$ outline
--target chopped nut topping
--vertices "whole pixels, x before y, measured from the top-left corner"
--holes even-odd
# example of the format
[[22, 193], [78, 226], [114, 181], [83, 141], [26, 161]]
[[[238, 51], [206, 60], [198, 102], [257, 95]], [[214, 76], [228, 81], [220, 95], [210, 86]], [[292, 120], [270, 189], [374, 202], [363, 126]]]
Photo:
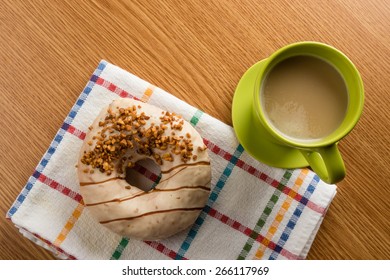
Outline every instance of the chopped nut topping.
[[[169, 134], [165, 133], [169, 126], [171, 129], [180, 131], [183, 129], [184, 121], [181, 116], [169, 112], [163, 111], [160, 117], [161, 125], [146, 122], [151, 118], [143, 112], [138, 112], [137, 109], [141, 109], [141, 105], [124, 108], [108, 109], [104, 120], [97, 123], [101, 129], [91, 138], [97, 141], [93, 147], [93, 141], [86, 142], [93, 149], [88, 152], [84, 152], [81, 162], [109, 175], [115, 170], [120, 174], [124, 173], [126, 167], [132, 168], [136, 165], [132, 160], [131, 156], [125, 157], [129, 149], [134, 149], [134, 153], [153, 157], [158, 164], [162, 165], [164, 161], [174, 161], [174, 157], [180, 157], [181, 161], [185, 163], [190, 160], [196, 160], [197, 156], [193, 154], [193, 145], [190, 133], [186, 133], [186, 138], [183, 136], [178, 137], [174, 131]], [[84, 172], [93, 174], [94, 170], [85, 169]], [[198, 146], [198, 151], [203, 151], [204, 148]]]
[[202, 152], [206, 150], [207, 148], [208, 147], [204, 145], [203, 147], [199, 147], [197, 148], [198, 152]]

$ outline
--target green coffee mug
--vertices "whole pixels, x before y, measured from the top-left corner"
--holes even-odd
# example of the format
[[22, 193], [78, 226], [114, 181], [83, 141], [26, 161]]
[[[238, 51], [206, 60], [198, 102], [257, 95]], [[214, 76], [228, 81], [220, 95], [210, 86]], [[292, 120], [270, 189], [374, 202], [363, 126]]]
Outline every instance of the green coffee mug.
[[[232, 111], [233, 126], [239, 141], [248, 153], [258, 160], [272, 166], [282, 168], [298, 168], [310, 166], [315, 173], [324, 181], [331, 184], [341, 181], [345, 176], [345, 167], [337, 146], [339, 141], [351, 131], [359, 119], [363, 109], [364, 95], [363, 83], [358, 71], [352, 62], [340, 51], [326, 44], [315, 42], [300, 42], [283, 47], [267, 58], [253, 65], [244, 75], [237, 86], [233, 100]], [[313, 56], [329, 63], [341, 74], [347, 88], [348, 100], [345, 116], [341, 123], [334, 131], [322, 138], [311, 141], [302, 141], [285, 136], [273, 126], [267, 118], [263, 108], [260, 91], [267, 75], [273, 67], [282, 61], [293, 56]]]

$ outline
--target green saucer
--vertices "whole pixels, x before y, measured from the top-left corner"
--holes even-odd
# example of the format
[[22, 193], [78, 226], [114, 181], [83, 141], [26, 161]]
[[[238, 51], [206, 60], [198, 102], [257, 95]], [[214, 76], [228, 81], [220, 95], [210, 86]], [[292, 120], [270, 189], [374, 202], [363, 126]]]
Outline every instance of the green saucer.
[[259, 128], [258, 126], [254, 121], [253, 105], [252, 107], [254, 86], [258, 71], [262, 66], [262, 61], [260, 61], [247, 70], [237, 85], [233, 99], [232, 110], [232, 117], [233, 125], [237, 138], [246, 151], [257, 160], [266, 164], [274, 167], [291, 169], [305, 167], [309, 165], [308, 163], [299, 150], [276, 144], [268, 140], [265, 135], [265, 131]]

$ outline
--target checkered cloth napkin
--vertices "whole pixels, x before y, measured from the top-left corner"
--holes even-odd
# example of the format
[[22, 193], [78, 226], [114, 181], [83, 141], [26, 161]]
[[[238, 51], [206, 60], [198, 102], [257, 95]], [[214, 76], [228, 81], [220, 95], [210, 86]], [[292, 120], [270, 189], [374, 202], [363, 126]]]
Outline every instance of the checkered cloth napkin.
[[[166, 92], [103, 60], [97, 68], [59, 130], [50, 146], [7, 214], [8, 218], [18, 227], [23, 235], [53, 252], [58, 258], [77, 259], [304, 259], [307, 254], [328, 207], [336, 193], [336, 186], [324, 184], [312, 171], [307, 169], [287, 170], [272, 168], [257, 161], [249, 156], [238, 142], [231, 127], [180, 100]], [[192, 227], [170, 238], [156, 242], [134, 240], [117, 235], [96, 222], [84, 206], [78, 183], [75, 166], [81, 145], [86, 131], [101, 109], [114, 99], [122, 97], [132, 97], [180, 114], [194, 126], [203, 137], [211, 159], [212, 173], [211, 192], [208, 202]], [[140, 172], [151, 180], [156, 180], [157, 175], [145, 169], [140, 168]]]

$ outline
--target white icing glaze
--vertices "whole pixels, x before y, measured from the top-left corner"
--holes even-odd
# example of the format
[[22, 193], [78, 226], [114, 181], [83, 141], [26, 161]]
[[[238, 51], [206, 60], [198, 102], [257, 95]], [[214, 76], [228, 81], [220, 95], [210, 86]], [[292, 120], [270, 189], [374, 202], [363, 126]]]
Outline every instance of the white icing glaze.
[[[113, 101], [107, 108], [102, 110], [92, 125], [92, 129], [87, 134], [80, 152], [78, 164], [78, 175], [80, 183], [80, 191], [87, 208], [97, 219], [103, 225], [120, 235], [145, 240], [157, 240], [166, 238], [188, 227], [194, 223], [201, 210], [206, 204], [210, 191], [211, 172], [210, 161], [207, 150], [200, 151], [197, 147], [204, 148], [203, 139], [199, 134], [188, 122], [184, 121], [182, 131], [174, 130], [176, 136], [185, 136], [189, 133], [194, 147], [193, 154], [197, 156], [184, 163], [178, 155], [172, 154], [174, 161], [163, 161], [161, 168], [161, 180], [153, 190], [146, 192], [128, 183], [124, 178], [124, 174], [119, 174], [115, 169], [110, 176], [95, 169], [93, 174], [82, 172], [87, 168], [92, 168], [80, 162], [84, 153], [92, 150], [96, 143], [92, 137], [100, 131], [99, 122], [104, 120], [108, 109], [117, 112], [118, 108], [126, 108], [141, 105], [139, 112], [143, 112], [151, 118], [146, 121], [145, 128], [153, 122], [157, 125], [161, 122], [160, 118], [163, 114], [163, 110], [152, 105], [143, 103], [132, 99], [124, 98]], [[134, 162], [147, 158], [154, 160], [154, 158], [139, 154], [133, 149], [129, 149], [126, 155], [132, 155]], [[170, 136], [172, 131], [169, 124], [163, 135]], [[161, 155], [167, 152], [155, 149], [152, 151]], [[94, 145], [87, 145], [91, 140]]]

